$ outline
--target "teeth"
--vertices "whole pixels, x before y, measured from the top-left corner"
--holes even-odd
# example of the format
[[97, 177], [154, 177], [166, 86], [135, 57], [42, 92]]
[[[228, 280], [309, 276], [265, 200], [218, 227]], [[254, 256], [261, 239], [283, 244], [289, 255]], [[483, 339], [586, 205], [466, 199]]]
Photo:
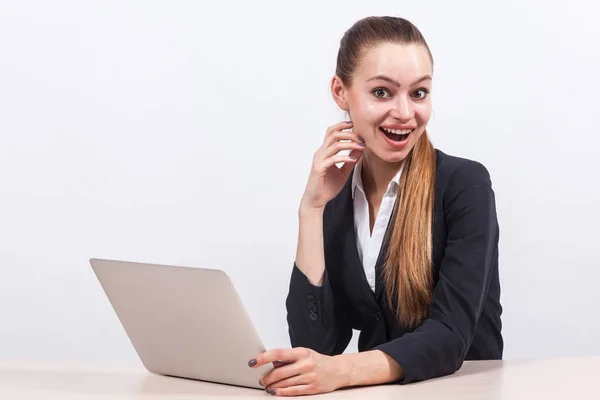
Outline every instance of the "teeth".
[[387, 132], [388, 133], [398, 135], [404, 135], [408, 134], [413, 130], [411, 129], [396, 130], [388, 129], [382, 127], [381, 129]]

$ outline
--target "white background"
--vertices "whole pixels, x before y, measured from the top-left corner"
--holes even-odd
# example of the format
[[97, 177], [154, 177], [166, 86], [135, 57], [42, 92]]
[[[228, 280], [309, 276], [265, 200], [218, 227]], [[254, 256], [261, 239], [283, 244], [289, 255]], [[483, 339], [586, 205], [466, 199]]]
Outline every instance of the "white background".
[[[505, 359], [600, 354], [599, 228], [600, 178], [597, 118], [600, 64], [598, 11], [590, 1], [435, 1], [318, 1], [186, 2], [60, 1], [0, 1], [0, 357], [67, 359], [137, 359], [87, 260], [97, 257], [224, 269], [230, 274], [267, 347], [289, 347], [284, 303], [297, 240], [297, 210], [313, 155], [327, 127], [344, 119], [329, 93], [340, 37], [356, 20], [369, 15], [393, 15], [407, 17], [423, 31], [436, 61], [432, 96], [434, 111], [429, 130], [436, 147], [450, 154], [476, 159], [486, 165], [492, 175], [501, 227], [501, 270]], [[348, 350], [356, 351], [356, 334]]]

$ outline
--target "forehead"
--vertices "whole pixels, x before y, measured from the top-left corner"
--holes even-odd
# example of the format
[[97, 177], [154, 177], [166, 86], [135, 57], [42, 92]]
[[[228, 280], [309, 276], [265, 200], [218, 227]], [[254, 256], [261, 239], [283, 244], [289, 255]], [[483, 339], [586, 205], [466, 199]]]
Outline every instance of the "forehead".
[[432, 64], [427, 49], [421, 45], [409, 44], [409, 45], [389, 43], [384, 43], [368, 49], [362, 56], [361, 61], [355, 71], [354, 78], [358, 81], [365, 81], [374, 76], [379, 75], [385, 75], [397, 81], [402, 85], [408, 85], [423, 76], [432, 74]]

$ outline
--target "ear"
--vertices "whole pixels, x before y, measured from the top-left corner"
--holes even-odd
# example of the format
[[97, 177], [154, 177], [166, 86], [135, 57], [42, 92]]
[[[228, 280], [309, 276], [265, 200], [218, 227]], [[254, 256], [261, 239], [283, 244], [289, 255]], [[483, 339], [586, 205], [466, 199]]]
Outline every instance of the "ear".
[[344, 84], [341, 79], [336, 75], [332, 78], [331, 85], [331, 89], [332, 95], [334, 100], [341, 109], [345, 111], [349, 111], [349, 91]]

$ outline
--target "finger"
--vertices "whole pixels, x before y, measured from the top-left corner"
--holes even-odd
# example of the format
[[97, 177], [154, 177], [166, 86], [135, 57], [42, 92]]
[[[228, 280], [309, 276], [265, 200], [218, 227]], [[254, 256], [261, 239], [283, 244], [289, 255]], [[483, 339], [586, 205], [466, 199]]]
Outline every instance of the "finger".
[[344, 131], [339, 131], [333, 133], [325, 139], [323, 144], [323, 148], [326, 148], [330, 146], [334, 143], [338, 142], [341, 140], [349, 140], [358, 143], [364, 143], [361, 137], [356, 133], [352, 131], [348, 132]]
[[[273, 362], [274, 369], [279, 368], [288, 365], [292, 364], [294, 362], [290, 361], [277, 361]], [[263, 379], [263, 378], [267, 376], [270, 372], [261, 377], [259, 383], [264, 386]]]
[[250, 360], [248, 364], [250, 367], [257, 368], [269, 363], [272, 363], [276, 361], [296, 361], [298, 358], [298, 348], [292, 349], [275, 349], [265, 352]]
[[336, 164], [341, 163], [345, 163], [354, 165], [358, 160], [358, 157], [347, 155], [336, 155], [328, 158], [324, 160], [320, 166], [321, 168], [326, 169], [327, 169]]
[[261, 379], [262, 384], [267, 387], [277, 382], [296, 376], [304, 374], [310, 372], [311, 368], [309, 363], [299, 361], [286, 366], [275, 369], [264, 375]]
[[306, 384], [310, 384], [311, 380], [308, 374], [301, 374], [293, 376], [283, 379], [279, 380], [267, 386], [267, 389], [274, 390], [289, 387], [301, 385]]
[[301, 385], [293, 386], [285, 388], [277, 389], [274, 390], [274, 395], [283, 397], [294, 396], [299, 396], [306, 395], [317, 394], [317, 391], [310, 385]]
[[[274, 369], [280, 368], [284, 366], [292, 364], [294, 362], [288, 361], [277, 361], [273, 362]], [[263, 380], [270, 372], [262, 376], [259, 381], [262, 386], [264, 386]]]
[[332, 156], [344, 150], [352, 150], [361, 151], [361, 152], [365, 149], [364, 145], [353, 142], [339, 142], [332, 145], [325, 150], [322, 154], [322, 156], [324, 159]]
[[336, 131], [340, 131], [344, 129], [348, 129], [354, 125], [351, 121], [345, 121], [331, 126], [326, 130], [326, 137]]
[[348, 162], [344, 163], [340, 169], [346, 176], [349, 176], [349, 174], [363, 154], [363, 150], [359, 151], [353, 150], [348, 155], [349, 157], [353, 157], [357, 160], [349, 164]]

